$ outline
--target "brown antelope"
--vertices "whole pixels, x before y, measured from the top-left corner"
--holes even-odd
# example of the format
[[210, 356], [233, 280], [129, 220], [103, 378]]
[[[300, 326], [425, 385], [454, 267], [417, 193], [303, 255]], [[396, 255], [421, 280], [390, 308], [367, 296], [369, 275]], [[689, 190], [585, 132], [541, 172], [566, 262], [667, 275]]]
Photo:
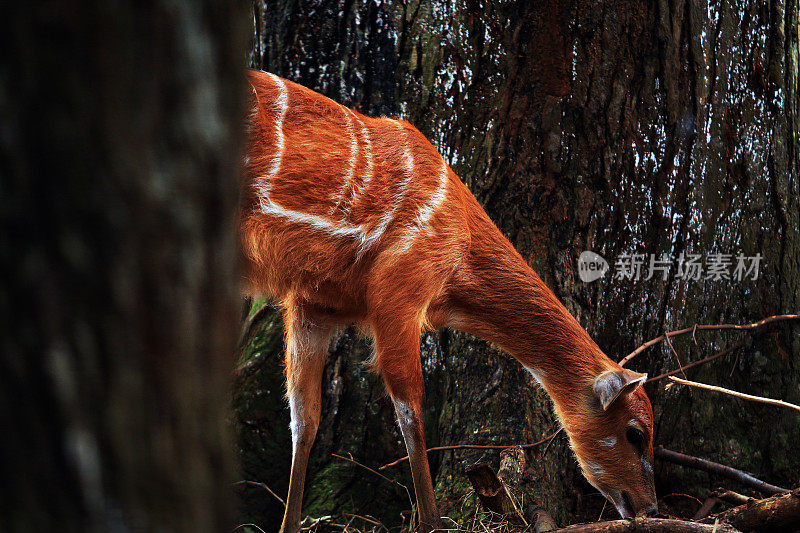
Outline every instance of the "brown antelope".
[[264, 72], [250, 72], [251, 104], [242, 191], [240, 239], [250, 293], [273, 295], [285, 309], [286, 356], [285, 367], [293, 444], [290, 485], [281, 532], [298, 531], [308, 457], [320, 420], [321, 382], [331, 334], [335, 328], [356, 322], [375, 339], [375, 368], [380, 371], [393, 403], [409, 455], [421, 530], [441, 528], [427, 459], [422, 412], [423, 383], [419, 340], [422, 331], [446, 326], [469, 332], [495, 343], [519, 360], [548, 393], [586, 478], [613, 503], [624, 518], [642, 512], [653, 514], [657, 510], [652, 467], [652, 408], [641, 386], [647, 376], [621, 368], [600, 349], [505, 238], [434, 147], [416, 128], [401, 120], [367, 117], [299, 85]]

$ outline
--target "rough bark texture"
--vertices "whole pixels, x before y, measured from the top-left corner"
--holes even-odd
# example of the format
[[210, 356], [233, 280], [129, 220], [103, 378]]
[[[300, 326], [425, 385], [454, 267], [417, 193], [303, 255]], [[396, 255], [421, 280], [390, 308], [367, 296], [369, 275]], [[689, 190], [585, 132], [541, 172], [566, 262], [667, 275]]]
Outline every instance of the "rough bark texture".
[[717, 520], [728, 523], [742, 531], [797, 531], [800, 527], [800, 489], [796, 489], [793, 493], [760, 500], [754, 500], [747, 503], [705, 519], [704, 522], [713, 523]]
[[484, 463], [468, 466], [465, 472], [473, 487], [483, 507], [494, 514], [497, 521], [508, 522], [518, 526], [527, 525], [522, 513], [511, 495], [511, 490], [505, 482], [501, 480], [491, 467]]
[[[694, 323], [745, 322], [800, 309], [800, 102], [798, 98], [798, 1], [550, 0], [539, 2], [400, 2], [283, 0], [255, 6], [257, 28], [252, 64], [296, 81], [366, 113], [399, 115], [413, 123], [435, 143], [503, 231], [609, 355], [618, 359], [652, 336]], [[327, 369], [323, 420], [310, 468], [305, 510], [311, 517], [342, 512], [370, 513], [391, 524], [409, 504], [403, 490], [357, 467], [330, 458], [330, 452], [347, 452], [371, 467], [405, 454], [380, 382], [361, 365], [371, 348], [348, 331], [333, 344]], [[429, 444], [510, 444], [536, 441], [554, 429], [548, 398], [514, 360], [486, 343], [454, 331], [424, 336]], [[792, 444], [800, 439], [798, 418], [778, 415], [770, 407], [735, 400], [715, 401], [686, 389], [664, 392], [660, 384], [647, 386], [656, 412], [656, 441], [666, 447], [735, 466], [781, 486], [797, 486], [800, 463]], [[280, 494], [287, 487], [290, 446], [281, 374], [280, 321], [272, 319], [253, 344], [253, 354], [264, 359], [240, 397], [241, 442], [247, 476], [265, 480]], [[797, 327], [783, 325], [754, 336], [741, 351], [686, 372], [691, 378], [796, 403], [800, 400], [800, 338]], [[636, 281], [605, 278], [587, 285], [577, 278], [576, 259], [582, 250], [593, 250], [613, 262], [623, 253], [739, 253], [764, 256], [761, 275], [757, 281], [684, 280], [674, 274]], [[525, 479], [560, 524], [597, 519], [604, 500], [579, 475], [563, 436], [551, 446], [530, 450]], [[498, 460], [498, 452], [464, 450], [431, 455], [441, 509], [455, 518], [475, 508], [463, 470], [469, 463]], [[658, 494], [712, 490], [718, 482], [707, 474], [662, 464], [657, 469]], [[697, 333], [697, 346], [688, 338], [673, 342], [684, 363], [715, 353], [740, 333]], [[275, 524], [281, 506], [254, 489], [245, 490], [246, 514], [266, 525]], [[659, 346], [640, 355], [629, 367], [655, 375], [678, 364], [667, 346]], [[406, 465], [394, 475], [409, 484]]]
[[5, 290], [0, 303], [0, 321], [5, 327], [0, 352], [0, 478], [0, 531], [231, 531], [234, 517], [232, 486], [234, 466], [229, 429], [229, 379], [235, 345], [238, 297], [234, 220], [244, 95], [242, 63], [246, 56], [246, 10], [224, 2], [53, 2], [11, 5], [0, 38], [6, 56], [0, 70], [0, 103], [4, 116], [0, 141], [1, 189], [0, 242]]

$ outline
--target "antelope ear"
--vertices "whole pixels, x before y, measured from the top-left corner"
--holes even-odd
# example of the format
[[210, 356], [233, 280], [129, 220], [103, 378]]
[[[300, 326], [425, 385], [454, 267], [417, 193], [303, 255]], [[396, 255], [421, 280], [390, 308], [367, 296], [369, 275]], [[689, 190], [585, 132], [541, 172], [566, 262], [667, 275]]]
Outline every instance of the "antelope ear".
[[647, 378], [647, 374], [643, 374], [625, 369], [620, 370], [606, 371], [600, 374], [595, 380], [593, 386], [593, 391], [605, 411], [619, 397], [633, 392], [645, 382]]

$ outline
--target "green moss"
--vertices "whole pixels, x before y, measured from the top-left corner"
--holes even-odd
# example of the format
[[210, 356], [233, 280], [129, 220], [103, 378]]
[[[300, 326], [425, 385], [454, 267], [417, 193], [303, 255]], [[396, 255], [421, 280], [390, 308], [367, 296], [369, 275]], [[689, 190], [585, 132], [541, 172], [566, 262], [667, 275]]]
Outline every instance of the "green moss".
[[306, 483], [304, 503], [304, 514], [312, 517], [316, 517], [337, 514], [343, 512], [352, 512], [354, 509], [340, 509], [341, 500], [332, 496], [344, 491], [352, 477], [350, 473], [351, 467], [345, 463], [331, 462], [320, 471], [314, 474], [314, 483]]
[[[235, 388], [232, 402], [237, 424], [237, 437], [240, 460], [240, 479], [265, 483], [278, 494], [285, 494], [288, 488], [291, 442], [288, 408], [284, 395], [284, 379], [282, 370], [283, 334], [280, 313], [273, 309], [266, 314], [254, 330], [242, 352], [238, 367], [244, 368]], [[271, 496], [265, 496], [264, 488], [254, 485], [246, 484], [240, 486], [242, 520], [264, 525], [279, 523], [283, 509]], [[263, 303], [256, 301], [252, 307], [253, 314]]]
[[466, 523], [480, 511], [480, 505], [474, 490], [465, 475], [457, 476], [448, 474], [438, 476], [436, 481], [435, 492], [440, 508], [444, 515], [448, 517], [458, 524], [462, 525]]

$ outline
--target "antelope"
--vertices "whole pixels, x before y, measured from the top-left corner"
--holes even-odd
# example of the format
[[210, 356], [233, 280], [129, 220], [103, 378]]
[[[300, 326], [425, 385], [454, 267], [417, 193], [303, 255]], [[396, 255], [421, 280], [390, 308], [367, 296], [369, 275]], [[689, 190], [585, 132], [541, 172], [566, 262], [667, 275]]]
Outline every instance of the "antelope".
[[423, 382], [420, 355], [420, 333], [445, 326], [468, 332], [499, 345], [522, 364], [548, 394], [586, 479], [616, 507], [622, 517], [657, 513], [653, 478], [652, 407], [641, 386], [647, 375], [624, 369], [606, 356], [503, 235], [430, 142], [408, 122], [387, 118], [370, 118], [295, 83], [265, 72], [249, 71], [248, 78], [252, 94], [242, 180], [239, 235], [248, 293], [272, 296], [283, 308], [286, 344], [285, 373], [293, 444], [290, 483], [281, 532], [298, 532], [309, 453], [320, 421], [321, 383], [332, 331], [354, 323], [374, 338], [374, 368], [380, 372], [393, 405], [409, 457], [421, 531], [441, 528], [426, 452], [422, 412]]

